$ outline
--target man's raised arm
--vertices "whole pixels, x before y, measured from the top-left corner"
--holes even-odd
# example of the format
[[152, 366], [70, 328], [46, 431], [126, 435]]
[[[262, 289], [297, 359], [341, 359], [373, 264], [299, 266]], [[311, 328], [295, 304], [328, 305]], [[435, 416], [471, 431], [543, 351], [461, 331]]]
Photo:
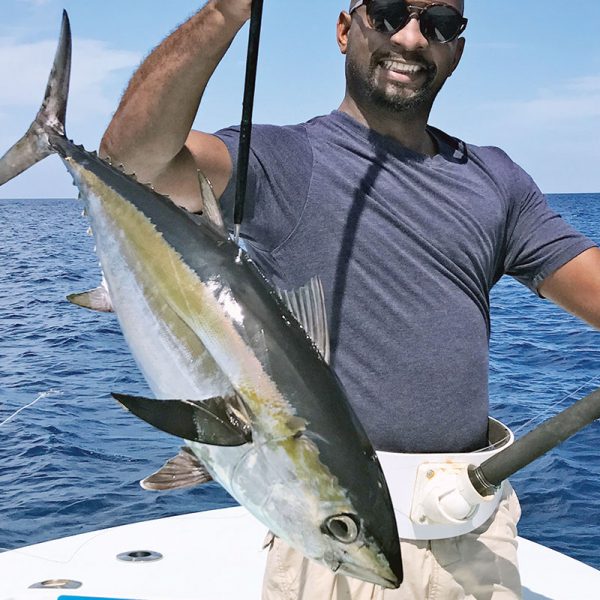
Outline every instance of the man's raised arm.
[[231, 175], [232, 169], [230, 156], [224, 144], [215, 136], [190, 130], [206, 85], [237, 33], [250, 16], [251, 0], [210, 0], [205, 6], [164, 40], [145, 60], [134, 75], [101, 142], [100, 151], [103, 156], [109, 156], [114, 163], [122, 163], [128, 172], [135, 172], [140, 181], [151, 182], [159, 192], [170, 195], [174, 201], [193, 211], [201, 209], [197, 173], [198, 168], [212, 181], [217, 197], [221, 195]]

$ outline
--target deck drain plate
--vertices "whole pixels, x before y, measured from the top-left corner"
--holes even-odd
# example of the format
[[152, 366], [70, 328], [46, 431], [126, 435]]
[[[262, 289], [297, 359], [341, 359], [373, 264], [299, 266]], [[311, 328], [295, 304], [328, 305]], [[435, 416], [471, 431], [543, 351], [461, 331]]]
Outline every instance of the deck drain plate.
[[130, 552], [121, 553], [117, 555], [117, 559], [121, 561], [128, 562], [152, 562], [160, 560], [163, 558], [163, 555], [155, 551], [143, 550], [128, 551]]
[[29, 589], [77, 589], [81, 587], [82, 583], [78, 581], [66, 579], [52, 579], [36, 583], [29, 586]]

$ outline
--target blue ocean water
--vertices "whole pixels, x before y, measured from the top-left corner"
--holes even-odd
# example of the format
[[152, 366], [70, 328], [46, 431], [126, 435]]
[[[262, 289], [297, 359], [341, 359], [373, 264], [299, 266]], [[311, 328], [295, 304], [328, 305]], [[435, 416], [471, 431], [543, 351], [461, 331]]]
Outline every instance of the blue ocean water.
[[[76, 200], [0, 200], [0, 550], [104, 527], [235, 504], [216, 483], [185, 491], [159, 494], [143, 491], [137, 483], [177, 452], [177, 440], [157, 431], [123, 411], [110, 396], [111, 391], [147, 395], [148, 390], [122, 339], [115, 317], [79, 309], [65, 301], [65, 296], [97, 285], [100, 273], [80, 205]], [[502, 279], [493, 292], [490, 390], [492, 415], [506, 422], [520, 435], [600, 385], [600, 334], [508, 278]], [[600, 568], [600, 424], [596, 422], [513, 478], [523, 509], [520, 534]], [[600, 194], [550, 195], [550, 204], [576, 227], [600, 243]]]

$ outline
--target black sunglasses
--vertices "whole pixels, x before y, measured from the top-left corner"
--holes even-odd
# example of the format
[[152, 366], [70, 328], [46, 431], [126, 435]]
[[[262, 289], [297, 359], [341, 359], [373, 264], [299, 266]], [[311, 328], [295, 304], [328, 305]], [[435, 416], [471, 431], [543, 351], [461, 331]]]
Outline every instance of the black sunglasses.
[[371, 28], [383, 33], [394, 34], [406, 26], [413, 16], [418, 19], [421, 31], [424, 37], [431, 41], [442, 43], [447, 43], [453, 41], [465, 30], [468, 20], [462, 16], [458, 10], [446, 4], [434, 3], [421, 7], [409, 5], [405, 0], [359, 0], [350, 10], [350, 14], [362, 5], [366, 7], [368, 22]]

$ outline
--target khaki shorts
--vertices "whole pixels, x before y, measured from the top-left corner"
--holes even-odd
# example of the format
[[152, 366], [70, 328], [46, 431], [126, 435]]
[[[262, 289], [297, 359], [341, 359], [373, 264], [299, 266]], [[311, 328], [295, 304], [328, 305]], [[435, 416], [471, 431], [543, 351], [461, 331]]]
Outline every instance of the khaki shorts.
[[391, 590], [334, 573], [313, 561], [307, 559], [276, 537], [268, 542], [269, 551], [262, 595], [262, 600], [512, 600], [521, 598], [521, 586], [517, 561], [516, 525], [520, 517], [520, 507], [516, 495], [509, 484], [505, 484], [504, 494], [496, 514], [482, 526], [469, 534], [443, 540], [423, 541], [401, 540], [401, 546], [405, 580], [399, 589]]

